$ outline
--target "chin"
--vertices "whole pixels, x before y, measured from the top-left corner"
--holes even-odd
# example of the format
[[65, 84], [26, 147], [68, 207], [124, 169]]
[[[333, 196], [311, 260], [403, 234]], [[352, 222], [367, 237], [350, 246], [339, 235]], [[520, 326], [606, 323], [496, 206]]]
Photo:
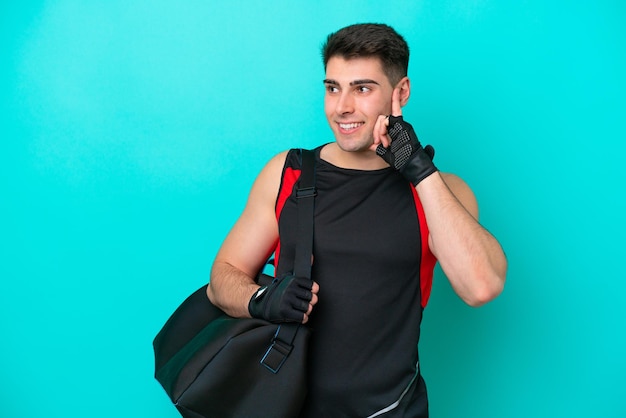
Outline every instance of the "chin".
[[336, 136], [336, 142], [339, 147], [342, 151], [351, 152], [361, 152], [368, 151], [373, 141], [369, 140], [361, 139], [347, 139]]
[[355, 153], [362, 152], [368, 150], [368, 146], [360, 145], [352, 143], [343, 143], [338, 141], [337, 143], [339, 147], [342, 151]]

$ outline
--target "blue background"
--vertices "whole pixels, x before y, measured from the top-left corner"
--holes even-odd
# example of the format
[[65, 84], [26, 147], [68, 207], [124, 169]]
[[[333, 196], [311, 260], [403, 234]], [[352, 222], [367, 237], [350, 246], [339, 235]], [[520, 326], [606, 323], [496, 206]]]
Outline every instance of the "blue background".
[[391, 23], [411, 45], [412, 97], [404, 112], [423, 140], [437, 148], [437, 166], [465, 178], [479, 198], [482, 223], [500, 239], [510, 259], [507, 289], [495, 302], [475, 310], [459, 301], [439, 269], [423, 325], [422, 368], [430, 389], [432, 417], [626, 417], [624, 386], [626, 339], [624, 244], [624, 158], [626, 134], [626, 8], [621, 1], [570, 2], [533, 0], [512, 2], [469, 0], [385, 2], [349, 1], [83, 1], [4, 1], [0, 9], [0, 417], [174, 417], [178, 415], [153, 377], [152, 338], [181, 300], [207, 280], [211, 262], [221, 242], [242, 209], [252, 180], [271, 155], [293, 146], [310, 147], [333, 140], [323, 115], [323, 70], [318, 49], [328, 33], [348, 24], [369, 21]]

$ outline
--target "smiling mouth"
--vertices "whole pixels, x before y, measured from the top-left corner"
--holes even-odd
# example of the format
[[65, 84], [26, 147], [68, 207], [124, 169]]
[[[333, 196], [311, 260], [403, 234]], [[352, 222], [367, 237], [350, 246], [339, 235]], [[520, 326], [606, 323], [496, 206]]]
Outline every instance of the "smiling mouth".
[[346, 131], [354, 130], [355, 129], [365, 124], [363, 122], [359, 122], [357, 123], [340, 123], [338, 124], [340, 129]]

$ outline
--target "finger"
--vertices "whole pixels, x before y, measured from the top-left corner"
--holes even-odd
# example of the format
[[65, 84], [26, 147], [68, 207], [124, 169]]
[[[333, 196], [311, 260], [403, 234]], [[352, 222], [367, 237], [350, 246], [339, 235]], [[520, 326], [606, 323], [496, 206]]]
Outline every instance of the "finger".
[[391, 143], [391, 139], [388, 134], [389, 118], [389, 116], [385, 116], [382, 120], [381, 125], [381, 143], [385, 148], [389, 147]]
[[315, 305], [316, 305], [318, 301], [318, 297], [317, 294], [319, 290], [319, 285], [315, 282], [313, 282], [312, 293], [312, 297], [309, 303], [308, 304], [308, 308], [304, 315], [302, 323], [304, 324], [307, 323]]
[[400, 88], [396, 88], [393, 90], [392, 97], [392, 110], [391, 115], [394, 116], [399, 117], [397, 116], [402, 116], [402, 109], [400, 99]]
[[379, 143], [378, 144], [374, 144], [370, 145], [370, 146], [369, 150], [375, 152], [376, 152], [376, 149], [382, 145]]
[[304, 313], [304, 317], [302, 323], [304, 323], [308, 322], [309, 317], [311, 314], [313, 310], [314, 306], [317, 302], [317, 297], [318, 296], [314, 295], [312, 300], [311, 303], [308, 304], [308, 310]]
[[312, 308], [315, 304], [316, 305], [319, 299], [317, 295], [318, 294], [314, 294], [309, 302], [312, 310]]
[[307, 302], [308, 303], [312, 298], [313, 294], [311, 291], [304, 289], [301, 290], [301, 291], [296, 294], [297, 298]]
[[299, 300], [292, 305], [294, 309], [303, 313], [307, 313], [309, 311], [310, 307], [310, 303], [307, 301]]
[[313, 294], [317, 294], [319, 292], [319, 288], [320, 288], [318, 283], [317, 282], [313, 282], [313, 284], [311, 290]]
[[381, 143], [380, 132], [380, 130], [381, 116], [378, 116], [374, 125], [372, 133], [373, 138], [373, 142], [372, 146], [374, 147]]
[[312, 289], [313, 283], [310, 279], [303, 277], [299, 277], [295, 276], [293, 280], [296, 287], [301, 289], [310, 290]]
[[379, 115], [375, 124], [374, 131], [374, 145], [382, 144], [385, 148], [389, 146], [390, 140], [387, 134], [387, 130], [389, 121], [387, 116]]

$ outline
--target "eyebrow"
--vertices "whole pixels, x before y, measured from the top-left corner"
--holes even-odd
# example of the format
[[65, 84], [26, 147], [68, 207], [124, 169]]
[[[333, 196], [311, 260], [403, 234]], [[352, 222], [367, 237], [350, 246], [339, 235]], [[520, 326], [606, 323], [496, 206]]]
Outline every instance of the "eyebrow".
[[[358, 79], [349, 83], [350, 86], [353, 86], [367, 84], [372, 84], [379, 85], [379, 83], [373, 80], [369, 79]], [[324, 79], [323, 82], [325, 84], [338, 85], [340, 84], [336, 81], [331, 79]]]

